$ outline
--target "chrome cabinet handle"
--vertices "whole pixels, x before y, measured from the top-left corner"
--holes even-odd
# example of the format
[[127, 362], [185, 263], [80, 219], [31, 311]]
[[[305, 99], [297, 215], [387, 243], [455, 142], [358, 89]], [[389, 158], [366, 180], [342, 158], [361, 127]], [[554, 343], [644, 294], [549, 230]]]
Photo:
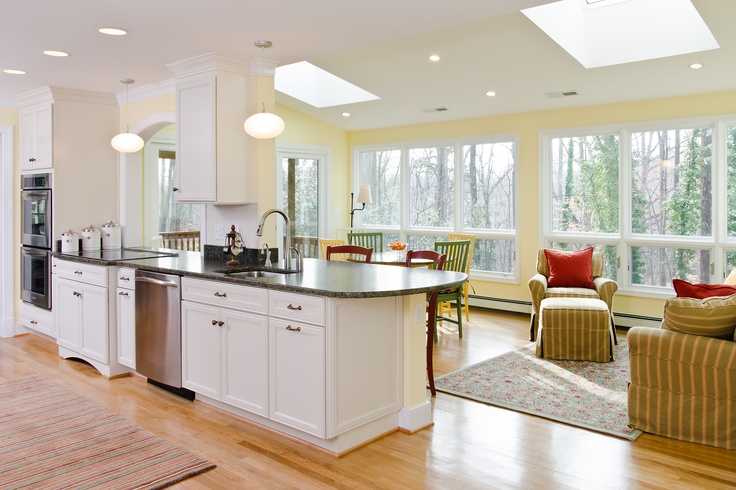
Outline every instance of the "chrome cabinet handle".
[[32, 157], [30, 157], [29, 160], [29, 162], [36, 162], [36, 158]]
[[120, 279], [122, 281], [126, 281], [126, 282], [130, 281], [130, 278], [125, 276], [121, 276]]
[[211, 322], [213, 326], [218, 326], [222, 327], [224, 324], [224, 322], [222, 321], [212, 320]]
[[33, 320], [32, 320], [29, 322], [33, 325], [37, 325], [38, 323], [37, 321]]
[[289, 324], [286, 328], [286, 330], [295, 332], [299, 332], [301, 331], [301, 327], [297, 327], [295, 328], [290, 325]]
[[127, 292], [122, 291], [118, 293], [121, 296], [129, 297], [127, 296], [129, 296]]
[[219, 297], [225, 298], [227, 297], [227, 293], [214, 292], [214, 296]]
[[81, 271], [74, 271], [74, 274], [82, 276], [80, 275], [83, 275], [83, 272]]
[[81, 297], [81, 293], [80, 293], [76, 291], [75, 292], [74, 290], [73, 295], [77, 297]]
[[302, 306], [301, 305], [297, 306], [296, 307], [291, 304], [290, 303], [287, 307], [287, 309], [300, 311], [302, 310]]

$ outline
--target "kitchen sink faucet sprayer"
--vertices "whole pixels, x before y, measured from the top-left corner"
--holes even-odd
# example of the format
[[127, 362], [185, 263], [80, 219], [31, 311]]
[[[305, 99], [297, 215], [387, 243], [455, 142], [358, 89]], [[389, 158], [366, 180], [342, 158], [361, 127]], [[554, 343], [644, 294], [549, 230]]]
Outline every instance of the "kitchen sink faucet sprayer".
[[256, 234], [258, 237], [262, 237], [263, 226], [265, 221], [268, 216], [274, 213], [281, 215], [285, 222], [285, 227], [284, 244], [283, 248], [284, 252], [284, 269], [291, 270], [291, 233], [290, 220], [287, 214], [283, 211], [279, 209], [270, 209], [265, 211], [261, 218]]

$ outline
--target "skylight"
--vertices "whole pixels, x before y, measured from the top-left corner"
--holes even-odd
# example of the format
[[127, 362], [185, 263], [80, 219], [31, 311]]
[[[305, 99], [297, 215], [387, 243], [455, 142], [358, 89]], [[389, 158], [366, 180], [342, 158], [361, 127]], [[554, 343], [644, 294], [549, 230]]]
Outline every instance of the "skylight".
[[564, 0], [521, 11], [534, 23], [586, 68], [591, 68], [673, 56], [719, 48], [718, 44], [690, 0]]
[[305, 61], [278, 67], [277, 66], [274, 81], [276, 90], [318, 108], [349, 104], [379, 99], [380, 98], [336, 76]]

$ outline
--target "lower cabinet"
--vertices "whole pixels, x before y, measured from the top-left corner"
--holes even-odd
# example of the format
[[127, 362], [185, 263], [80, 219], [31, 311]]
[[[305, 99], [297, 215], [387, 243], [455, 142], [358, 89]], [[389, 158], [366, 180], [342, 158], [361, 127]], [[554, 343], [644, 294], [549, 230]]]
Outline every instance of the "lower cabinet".
[[135, 345], [135, 290], [134, 286], [135, 270], [130, 268], [118, 268], [117, 275], [116, 301], [117, 333], [117, 358], [119, 363], [132, 369], [135, 369], [136, 356]]
[[315, 326], [271, 318], [269, 322], [269, 374], [270, 402], [269, 417], [274, 420], [317, 436], [324, 438], [326, 433], [325, 392], [325, 327]]
[[[182, 346], [183, 386], [195, 392], [266, 417], [268, 413], [268, 322], [266, 315], [183, 300], [182, 305]], [[183, 282], [190, 283], [183, 287], [185, 296], [193, 290], [191, 282], [196, 280], [199, 286], [212, 288], [212, 298], [222, 298], [223, 302], [236, 300], [239, 293], [247, 293], [248, 288], [242, 287], [236, 292], [230, 291], [221, 284], [184, 278]], [[262, 290], [256, 295], [268, 296]]]
[[60, 320], [58, 326], [58, 344], [62, 346], [103, 363], [109, 363], [108, 316], [108, 288], [58, 277], [56, 309], [58, 309], [57, 315]]

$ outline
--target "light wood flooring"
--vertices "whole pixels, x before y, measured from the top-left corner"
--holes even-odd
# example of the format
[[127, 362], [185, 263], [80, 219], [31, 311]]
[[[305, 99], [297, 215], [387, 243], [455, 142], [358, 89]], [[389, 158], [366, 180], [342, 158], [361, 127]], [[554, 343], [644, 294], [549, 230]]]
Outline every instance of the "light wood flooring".
[[[728, 451], [646, 434], [632, 442], [440, 393], [432, 401], [435, 426], [412, 435], [396, 432], [340, 458], [335, 457], [271, 431], [263, 429], [200, 402], [189, 402], [149, 385], [140, 378], [132, 376], [108, 380], [84, 363], [59, 359], [56, 345], [31, 334], [0, 340], [0, 379], [5, 379], [38, 373], [116, 412], [135, 423], [217, 464], [217, 468], [177, 484], [174, 488], [189, 489], [321, 489], [334, 488], [357, 489], [472, 489], [582, 489], [615, 488], [712, 489], [736, 487], [736, 451]], [[435, 350], [435, 375], [447, 373], [528, 343], [528, 317], [471, 310], [471, 322], [464, 325], [464, 338], [460, 341], [455, 334], [442, 336]]]

